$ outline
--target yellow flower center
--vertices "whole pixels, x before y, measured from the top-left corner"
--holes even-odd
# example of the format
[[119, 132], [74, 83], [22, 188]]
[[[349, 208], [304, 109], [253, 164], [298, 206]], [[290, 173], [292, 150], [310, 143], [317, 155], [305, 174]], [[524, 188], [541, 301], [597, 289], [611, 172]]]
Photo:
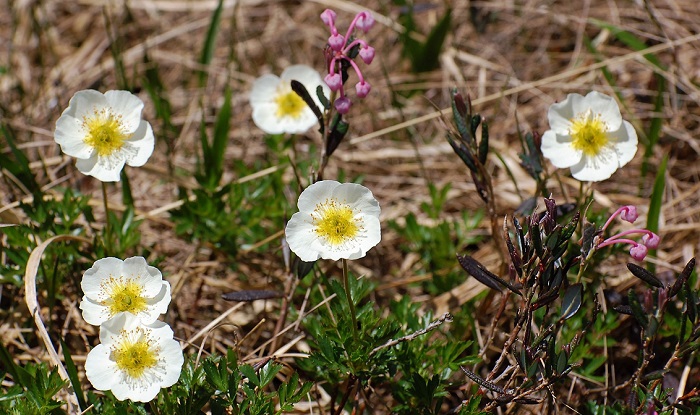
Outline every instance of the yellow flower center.
[[101, 303], [109, 308], [110, 317], [120, 312], [129, 312], [133, 314], [137, 314], [147, 309], [147, 301], [143, 294], [143, 289], [142, 285], [132, 279], [126, 279], [122, 277], [117, 278], [111, 277], [103, 282], [103, 289], [107, 294], [107, 299]]
[[100, 110], [95, 110], [92, 116], [84, 116], [83, 121], [84, 128], [87, 130], [87, 135], [84, 140], [86, 144], [94, 148], [99, 156], [108, 156], [122, 148], [126, 140], [130, 139], [131, 135], [124, 133], [124, 127], [121, 120], [121, 116], [113, 114], [109, 109], [102, 109]]
[[122, 340], [112, 351], [112, 356], [118, 368], [132, 378], [140, 378], [146, 370], [156, 366], [158, 362], [158, 348], [152, 346], [150, 341], [142, 335], [135, 341], [127, 338]]
[[284, 117], [299, 118], [306, 105], [302, 98], [290, 89], [286, 92], [279, 94], [274, 98], [277, 105], [277, 117]]
[[332, 245], [340, 245], [348, 240], [357, 236], [362, 226], [355, 217], [353, 211], [348, 205], [339, 203], [333, 199], [328, 199], [317, 205], [312, 215], [315, 225], [315, 232], [327, 241]]
[[572, 145], [575, 149], [580, 150], [587, 156], [594, 156], [599, 154], [601, 150], [609, 143], [608, 128], [607, 124], [601, 120], [599, 114], [593, 115], [590, 109], [571, 120], [570, 134], [573, 139]]

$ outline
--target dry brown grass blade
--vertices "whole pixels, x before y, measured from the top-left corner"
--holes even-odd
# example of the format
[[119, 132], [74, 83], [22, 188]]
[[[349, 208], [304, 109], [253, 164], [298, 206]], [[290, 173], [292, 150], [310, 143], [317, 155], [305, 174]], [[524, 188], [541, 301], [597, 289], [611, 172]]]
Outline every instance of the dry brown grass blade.
[[64, 381], [68, 382], [66, 389], [69, 393], [71, 403], [77, 404], [77, 400], [75, 400], [70, 385], [69, 377], [67, 371], [63, 365], [57, 351], [52, 342], [41, 316], [41, 312], [38, 301], [36, 282], [36, 278], [43, 253], [51, 243], [61, 241], [76, 241], [91, 244], [91, 241], [85, 238], [71, 235], [58, 235], [48, 239], [37, 246], [31, 253], [26, 266], [26, 270], [24, 278], [25, 288], [25, 300], [28, 308], [31, 313], [39, 335], [46, 347], [51, 363], [58, 369], [58, 373]]

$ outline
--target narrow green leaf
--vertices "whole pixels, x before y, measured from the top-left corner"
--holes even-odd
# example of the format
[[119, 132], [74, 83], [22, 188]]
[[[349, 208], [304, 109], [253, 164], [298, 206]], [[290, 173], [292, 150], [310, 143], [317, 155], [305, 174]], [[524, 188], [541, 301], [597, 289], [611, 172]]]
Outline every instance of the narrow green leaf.
[[442, 51], [444, 42], [451, 26], [451, 10], [449, 9], [432, 30], [428, 36], [425, 43], [421, 45], [417, 54], [412, 60], [412, 65], [414, 72], [426, 72], [435, 69], [439, 66], [439, 56]]
[[571, 318], [580, 309], [582, 300], [582, 285], [579, 283], [573, 284], [566, 289], [562, 303], [562, 308], [560, 320], [562, 321]]
[[60, 340], [61, 345], [67, 372], [69, 377], [70, 382], [74, 390], [80, 409], [84, 411], [88, 408], [78, 375], [77, 368], [73, 360], [67, 345], [63, 340]]
[[[624, 30], [619, 27], [607, 22], [596, 19], [589, 19], [590, 22], [600, 27], [608, 30], [620, 41], [635, 51], [640, 51], [648, 48], [648, 45], [643, 41], [630, 32]], [[644, 58], [658, 68], [665, 71], [667, 69], [656, 56], [652, 54], [643, 54]]]
[[207, 167], [213, 170], [213, 174], [215, 177], [215, 186], [218, 186], [223, 172], [223, 166], [225, 151], [229, 138], [231, 114], [231, 101], [232, 95], [231, 88], [227, 86], [225, 93], [224, 102], [218, 113], [213, 133], [213, 140], [210, 148], [212, 165]]
[[[209, 65], [212, 59], [215, 46], [216, 37], [220, 25], [223, 8], [223, 0], [219, 0], [217, 7], [213, 13], [210, 25], [207, 32], [199, 63], [205, 66]], [[207, 74], [206, 70], [199, 70], [199, 86], [204, 87], [207, 78]]]
[[[659, 222], [665, 187], [665, 176], [668, 158], [666, 154], [660, 164], [655, 179], [649, 205], [646, 228], [654, 233], [658, 234]], [[649, 263], [649, 271], [653, 274], [655, 271], [655, 267], [653, 263]], [[656, 250], [649, 250], [649, 254], [656, 257]]]

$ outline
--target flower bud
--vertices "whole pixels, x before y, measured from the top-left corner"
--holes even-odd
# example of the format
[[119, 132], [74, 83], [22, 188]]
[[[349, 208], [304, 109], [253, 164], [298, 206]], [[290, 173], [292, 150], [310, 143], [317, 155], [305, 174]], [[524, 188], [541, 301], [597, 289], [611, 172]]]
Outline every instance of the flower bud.
[[356, 85], [356, 92], [358, 97], [361, 98], [365, 98], [369, 93], [371, 89], [371, 87], [370, 83], [363, 80], [363, 81], [358, 82]]
[[652, 232], [649, 232], [649, 233], [642, 236], [642, 242], [647, 248], [651, 249], [655, 249], [659, 246], [660, 239], [658, 235]]
[[638, 217], [638, 215], [636, 207], [632, 205], [627, 205], [629, 206], [625, 206], [620, 214], [621, 219], [631, 223], [634, 223]]
[[371, 29], [375, 22], [373, 17], [370, 12], [366, 11], [359, 13], [356, 25], [359, 29], [366, 33]]
[[342, 82], [342, 78], [340, 74], [338, 73], [334, 73], [336, 74], [329, 74], [324, 77], [324, 79], [326, 83], [331, 90], [332, 91], [337, 91], [341, 89], [343, 85]]
[[359, 54], [360, 58], [362, 59], [364, 63], [370, 65], [375, 55], [375, 50], [374, 48], [370, 46], [366, 46], [366, 47], [360, 49]]
[[343, 36], [339, 34], [332, 34], [328, 39], [328, 43], [332, 50], [338, 52], [342, 50], [345, 44], [345, 40]]
[[337, 15], [336, 14], [333, 10], [327, 9], [321, 13], [320, 17], [324, 24], [330, 27], [334, 24]]
[[352, 104], [350, 100], [346, 97], [341, 97], [337, 99], [336, 99], [334, 103], [336, 109], [340, 114], [344, 114], [348, 113]]
[[637, 244], [637, 245], [632, 247], [630, 250], [630, 254], [632, 258], [636, 260], [641, 261], [646, 257], [648, 251], [647, 247], [641, 244]]

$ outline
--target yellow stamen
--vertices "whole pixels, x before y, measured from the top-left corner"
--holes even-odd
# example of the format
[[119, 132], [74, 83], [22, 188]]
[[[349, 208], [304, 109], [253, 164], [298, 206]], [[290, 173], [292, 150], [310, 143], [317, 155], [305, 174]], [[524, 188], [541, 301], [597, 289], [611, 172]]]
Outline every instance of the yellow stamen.
[[312, 216], [314, 220], [316, 234], [328, 241], [332, 245], [340, 245], [348, 240], [357, 236], [362, 226], [355, 217], [353, 211], [348, 205], [339, 203], [333, 199], [329, 199], [317, 205]]
[[131, 134], [124, 133], [124, 127], [121, 120], [121, 116], [113, 114], [109, 109], [102, 109], [100, 110], [95, 110], [91, 116], [86, 115], [83, 119], [83, 123], [84, 127], [87, 131], [87, 135], [84, 140], [86, 144], [94, 148], [99, 156], [108, 156], [120, 149], [131, 136]]
[[112, 356], [118, 368], [126, 373], [130, 378], [140, 378], [146, 370], [154, 367], [158, 362], [158, 352], [157, 348], [152, 347], [148, 339], [142, 337], [135, 341], [129, 339], [125, 339], [120, 342], [112, 352]]
[[275, 101], [277, 105], [277, 112], [276, 114], [279, 118], [284, 117], [299, 118], [307, 104], [302, 99], [302, 98], [290, 89], [288, 92], [282, 93], [275, 97]]
[[597, 156], [603, 148], [609, 144], [608, 128], [607, 124], [601, 120], [599, 114], [592, 114], [590, 109], [584, 113], [580, 114], [575, 118], [571, 119], [570, 135], [573, 138], [572, 145], [575, 149], [580, 150], [587, 156]]
[[101, 303], [109, 308], [110, 317], [120, 312], [129, 312], [133, 314], [137, 314], [147, 309], [147, 301], [143, 294], [143, 289], [142, 285], [132, 279], [126, 279], [122, 277], [116, 278], [112, 277], [103, 282], [103, 289], [108, 298]]

